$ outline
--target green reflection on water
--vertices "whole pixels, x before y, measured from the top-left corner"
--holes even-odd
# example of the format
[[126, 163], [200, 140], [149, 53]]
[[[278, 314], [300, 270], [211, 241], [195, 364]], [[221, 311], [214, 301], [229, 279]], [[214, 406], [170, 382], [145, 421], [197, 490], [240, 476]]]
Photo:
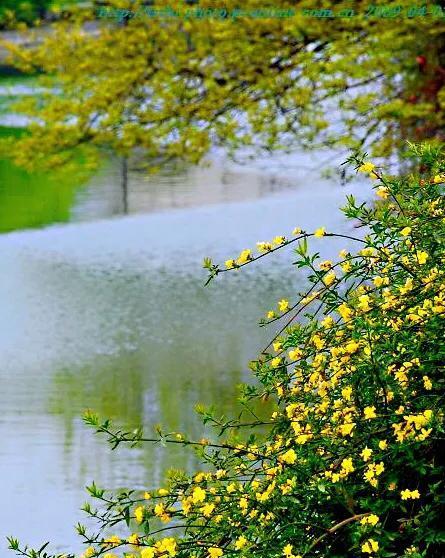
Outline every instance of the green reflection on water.
[[[85, 182], [89, 175], [84, 166], [82, 160], [79, 156], [76, 161], [76, 172], [67, 173], [62, 171], [46, 172], [35, 172], [31, 173], [17, 166], [7, 157], [2, 157], [0, 161], [0, 232], [8, 232], [13, 230], [29, 228], [36, 228], [56, 222], [67, 222], [70, 217], [70, 211], [79, 187]], [[25, 132], [17, 128], [0, 127], [0, 139], [5, 138], [18, 137]]]
[[[53, 378], [53, 390], [48, 403], [49, 412], [60, 416], [64, 424], [64, 446], [69, 453], [76, 438], [76, 424], [83, 410], [91, 407], [103, 417], [112, 418], [119, 427], [131, 429], [142, 424], [147, 437], [152, 436], [156, 425], [161, 424], [163, 432], [183, 432], [195, 440], [204, 436], [214, 438], [216, 431], [203, 425], [201, 419], [194, 409], [197, 403], [213, 404], [219, 416], [236, 417], [243, 408], [237, 400], [238, 386], [244, 377], [241, 368], [230, 368], [230, 362], [238, 359], [237, 353], [228, 353], [225, 372], [221, 374], [222, 364], [215, 355], [215, 362], [204, 367], [199, 356], [200, 350], [197, 346], [197, 362], [181, 363], [182, 352], [170, 357], [165, 353], [155, 362], [150, 362], [145, 351], [141, 350], [136, 353], [124, 353], [116, 357], [99, 358], [80, 369], [66, 369], [56, 372]], [[170, 468], [190, 470], [199, 467], [199, 460], [191, 448], [168, 444], [166, 448], [145, 443], [136, 459], [145, 471], [146, 488], [155, 487], [159, 474], [163, 477]], [[261, 408], [255, 407], [255, 415], [270, 416], [271, 404], [263, 403]], [[106, 446], [106, 439], [102, 436], [99, 442]], [[248, 412], [245, 417], [254, 420]]]
[[[56, 370], [52, 375], [47, 408], [51, 414], [58, 415], [64, 426], [64, 447], [69, 454], [79, 433], [79, 417], [85, 409], [90, 408], [124, 428], [133, 428], [142, 424], [147, 435], [153, 434], [155, 424], [161, 424], [164, 432], [183, 432], [196, 440], [204, 436], [214, 438], [217, 432], [204, 425], [194, 409], [198, 403], [214, 406], [217, 416], [235, 417], [244, 409], [244, 420], [250, 422], [256, 419], [238, 401], [238, 386], [244, 382], [252, 383], [255, 377], [247, 370], [248, 358], [253, 358], [273, 332], [255, 326], [255, 321], [264, 311], [264, 304], [276, 298], [278, 290], [290, 291], [289, 281], [267, 273], [257, 278], [258, 292], [251, 291], [252, 277], [242, 277], [216, 284], [210, 289], [204, 289], [200, 280], [185, 276], [163, 275], [161, 281], [156, 282], [151, 274], [140, 276], [138, 282], [131, 281], [131, 274], [127, 271], [122, 278], [114, 277], [114, 284], [108, 286], [96, 278], [102, 289], [101, 297], [114, 299], [114, 307], [107, 304], [106, 308], [120, 316], [119, 325], [122, 331], [116, 332], [114, 354], [90, 357], [86, 362]], [[146, 443], [136, 459], [145, 471], [146, 486], [152, 488], [170, 467], [190, 470], [199, 466], [199, 461], [190, 448], [170, 444], [166, 449]], [[88, 292], [92, 305], [98, 296], [91, 283], [94, 278], [77, 274], [75, 282]], [[273, 409], [270, 402], [262, 402], [254, 408], [255, 416], [269, 417]], [[123, 330], [135, 344], [132, 350], [124, 348]], [[240, 298], [246, 302], [241, 312], [237, 303]], [[150, 336], [153, 330], [163, 333], [159, 336]], [[247, 429], [239, 435], [250, 434]], [[103, 437], [100, 442], [105, 446], [106, 442]], [[134, 326], [140, 323], [141, 331]]]

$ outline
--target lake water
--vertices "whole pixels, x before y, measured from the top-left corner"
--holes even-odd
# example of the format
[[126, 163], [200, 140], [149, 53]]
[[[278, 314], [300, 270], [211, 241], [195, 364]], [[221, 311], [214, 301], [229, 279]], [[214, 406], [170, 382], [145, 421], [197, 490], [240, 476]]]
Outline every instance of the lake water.
[[[80, 421], [83, 409], [91, 408], [125, 426], [163, 424], [167, 430], [180, 430], [201, 437], [205, 432], [193, 409], [198, 402], [216, 405], [222, 413], [234, 413], [235, 385], [250, 380], [247, 364], [274, 331], [257, 327], [258, 320], [282, 297], [291, 296], [304, 285], [304, 277], [286, 263], [292, 260], [291, 251], [239, 273], [223, 275], [206, 288], [202, 259], [209, 255], [219, 262], [278, 234], [288, 233], [297, 225], [309, 230], [322, 225], [329, 230], [356, 232], [337, 210], [349, 191], [365, 199], [370, 188], [359, 182], [344, 187], [320, 178], [308, 169], [326, 156], [309, 157], [298, 156], [258, 160], [243, 168], [215, 156], [211, 167], [201, 168], [173, 167], [149, 177], [134, 170], [130, 172], [128, 190], [122, 191], [119, 160], [110, 159], [84, 184], [69, 183], [57, 190], [49, 177], [22, 174], [7, 161], [0, 162], [0, 202], [6, 210], [0, 213], [4, 234], [0, 235], [0, 303], [3, 317], [0, 327], [0, 483], [3, 503], [0, 509], [0, 557], [11, 556], [2, 540], [10, 534], [33, 546], [52, 540], [52, 551], [81, 551], [73, 525], [85, 518], [79, 509], [86, 498], [84, 487], [94, 479], [103, 488], [139, 487], [151, 488], [161, 484], [166, 470], [173, 466], [191, 469], [198, 466], [193, 453], [177, 447], [148, 446], [138, 450], [121, 449], [115, 452]], [[325, 256], [333, 255], [344, 245], [332, 240], [314, 240], [313, 246]]]

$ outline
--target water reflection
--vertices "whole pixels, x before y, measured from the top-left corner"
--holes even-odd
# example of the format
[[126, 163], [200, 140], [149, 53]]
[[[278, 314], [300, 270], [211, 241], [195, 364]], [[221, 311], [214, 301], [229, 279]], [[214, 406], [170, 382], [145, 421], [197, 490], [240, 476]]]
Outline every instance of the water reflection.
[[[12, 513], [2, 519], [2, 534], [13, 533], [36, 545], [48, 537], [61, 543], [60, 550], [75, 549], [78, 542], [71, 526], [83, 516], [77, 511], [85, 497], [83, 487], [93, 479], [110, 488], [129, 486], [150, 487], [160, 485], [167, 469], [180, 467], [190, 470], [198, 466], [195, 454], [179, 447], [146, 446], [139, 450], [122, 450], [112, 454], [102, 439], [98, 439], [81, 423], [80, 416], [84, 408], [92, 408], [126, 426], [163, 424], [167, 430], [185, 431], [199, 438], [207, 433], [193, 410], [197, 402], [215, 404], [219, 412], [232, 415], [237, 411], [235, 399], [236, 385], [248, 379], [246, 365], [266, 339], [267, 331], [252, 326], [263, 312], [266, 300], [271, 303], [284, 291], [291, 292], [291, 282], [273, 271], [261, 276], [254, 292], [247, 275], [216, 285], [211, 290], [203, 288], [203, 276], [160, 270], [154, 272], [93, 270], [67, 262], [63, 265], [28, 254], [18, 265], [22, 281], [15, 299], [16, 322], [3, 323], [0, 379], [3, 417], [0, 426], [0, 435], [8, 441], [0, 450], [0, 470], [3, 492], [8, 499]], [[49, 502], [44, 514], [37, 513], [37, 501]], [[27, 518], [25, 525], [16, 519], [19, 515]], [[30, 491], [34, 502], [28, 504]], [[9, 259], [9, 271], [14, 271]]]
[[[190, 166], [179, 162], [167, 164], [156, 174], [149, 174], [134, 157], [128, 162], [121, 158], [104, 155], [99, 169], [92, 175], [79, 156], [75, 160], [75, 169], [65, 173], [61, 171], [30, 173], [16, 166], [6, 156], [0, 157], [0, 232], [7, 232], [19, 229], [36, 228], [57, 223], [89, 221], [123, 215], [152, 213], [166, 210], [256, 199], [292, 191], [299, 187], [311, 176], [314, 181], [318, 179], [312, 155], [299, 153], [297, 157], [288, 157], [284, 162], [285, 174], [275, 158], [266, 158], [263, 162], [263, 168], [268, 171], [262, 173], [259, 159], [255, 161], [255, 167], [235, 165], [220, 154], [215, 154], [198, 166]], [[0, 127], [0, 137], [17, 137], [24, 132], [16, 128]]]
[[263, 198], [266, 196], [294, 190], [301, 179], [301, 166], [305, 160], [310, 164], [311, 156], [298, 154], [300, 172], [295, 174], [287, 164], [288, 173], [284, 174], [276, 169], [270, 168], [273, 160], [267, 162], [269, 172], [265, 173], [258, 172], [258, 167], [246, 167], [236, 165], [220, 156], [215, 155], [197, 166], [191, 166], [180, 162], [170, 163], [164, 166], [154, 175], [149, 173], [139, 165], [136, 158], [129, 161], [117, 158], [109, 158], [84, 189], [78, 192], [71, 214], [71, 221], [83, 221], [118, 215], [149, 213], [174, 209]]
[[[38, 228], [48, 224], [66, 222], [71, 219], [71, 210], [76, 198], [76, 194], [91, 174], [85, 168], [81, 161], [77, 161], [75, 172], [67, 173], [61, 171], [49, 173], [42, 172], [32, 173], [16, 166], [7, 158], [0, 158], [0, 233], [25, 228]], [[21, 133], [18, 129], [0, 128], [0, 137], [18, 137]]]

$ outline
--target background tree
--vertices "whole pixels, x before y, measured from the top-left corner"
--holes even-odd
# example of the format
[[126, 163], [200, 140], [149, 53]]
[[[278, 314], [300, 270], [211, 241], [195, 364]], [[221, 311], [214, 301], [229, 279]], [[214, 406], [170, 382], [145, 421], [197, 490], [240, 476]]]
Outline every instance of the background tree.
[[[151, 8], [140, 3], [116, 0], [103, 3], [97, 32], [86, 32], [84, 23], [94, 17], [95, 10], [79, 10], [75, 16], [57, 24], [52, 35], [33, 50], [22, 50], [10, 44], [13, 63], [25, 71], [43, 72], [52, 91], [40, 99], [29, 99], [20, 107], [34, 119], [29, 134], [11, 148], [18, 162], [27, 165], [40, 163], [51, 166], [69, 159], [72, 146], [107, 146], [125, 155], [138, 145], [148, 157], [163, 160], [179, 156], [197, 163], [212, 145], [224, 145], [233, 150], [246, 145], [261, 149], [293, 149], [297, 141], [302, 147], [333, 146], [349, 148], [371, 146], [374, 156], [387, 156], [399, 149], [404, 137], [443, 138], [445, 97], [444, 76], [445, 13], [439, 5], [422, 15], [407, 0], [391, 5], [376, 1], [375, 10], [366, 2], [353, 2], [354, 17], [317, 17], [312, 2], [270, 1], [246, 0], [241, 11], [236, 0], [226, 0], [224, 13], [215, 9], [211, 1], [205, 0], [196, 5], [181, 1], [174, 6], [180, 17], [169, 14], [163, 2], [153, 2]], [[344, 6], [325, 3], [321, 5], [339, 15]], [[274, 17], [265, 17], [264, 7], [275, 10]]]
[[32, 24], [38, 19], [43, 19], [51, 3], [51, 0], [26, 0], [22, 1], [10, 0], [2, 0], [0, 7], [0, 29], [4, 28], [14, 21], [23, 22], [27, 24]]

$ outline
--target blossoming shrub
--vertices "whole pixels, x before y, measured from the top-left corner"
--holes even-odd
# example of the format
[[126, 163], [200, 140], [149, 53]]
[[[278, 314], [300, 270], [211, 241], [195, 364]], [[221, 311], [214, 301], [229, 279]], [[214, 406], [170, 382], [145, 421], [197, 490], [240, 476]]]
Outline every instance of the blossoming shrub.
[[[356, 251], [341, 250], [338, 261], [323, 261], [308, 252], [308, 237], [341, 237], [323, 227], [312, 233], [296, 228], [293, 237], [276, 237], [273, 241], [258, 243], [259, 254], [247, 249], [221, 267], [208, 259], [204, 262], [212, 277], [238, 269], [280, 249], [293, 245], [296, 266], [309, 271], [310, 289], [295, 300], [280, 300], [276, 309], [268, 311], [264, 322], [279, 325], [280, 333], [251, 366], [259, 382], [245, 387], [242, 396], [253, 414], [225, 422], [203, 411], [204, 420], [219, 427], [214, 440], [194, 441], [180, 434], [159, 432], [154, 438], [146, 438], [141, 429], [134, 433], [117, 430], [90, 411], [84, 420], [107, 435], [114, 448], [122, 443], [137, 444], [150, 440], [184, 444], [198, 448], [204, 468], [192, 476], [179, 472], [172, 473], [165, 488], [150, 492], [128, 491], [108, 493], [94, 485], [88, 491], [100, 502], [97, 510], [87, 503], [84, 510], [98, 522], [98, 532], [89, 534], [83, 525], [77, 527], [87, 546], [83, 558], [98, 556], [205, 558], [235, 557], [288, 558], [422, 557], [441, 558], [445, 555], [445, 468], [443, 404], [444, 397], [445, 255], [445, 161], [437, 158], [440, 150], [412, 147], [426, 175], [393, 179], [371, 164], [355, 156], [348, 161], [376, 180], [376, 189], [383, 201], [359, 205], [349, 196], [344, 214], [363, 227], [365, 237], [347, 237], [358, 246]], [[275, 403], [273, 414], [264, 421], [255, 414], [255, 403], [267, 399]], [[17, 540], [10, 539], [10, 547], [29, 557], [46, 556], [45, 551], [21, 548]]]

